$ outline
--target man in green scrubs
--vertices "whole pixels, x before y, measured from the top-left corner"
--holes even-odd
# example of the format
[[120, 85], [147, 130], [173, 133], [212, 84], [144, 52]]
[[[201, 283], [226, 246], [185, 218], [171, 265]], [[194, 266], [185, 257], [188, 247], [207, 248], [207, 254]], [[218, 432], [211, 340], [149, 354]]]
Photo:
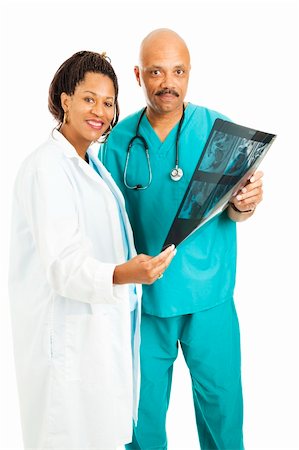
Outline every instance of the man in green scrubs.
[[[141, 337], [141, 393], [138, 424], [134, 429], [133, 440], [128, 449], [167, 449], [165, 423], [170, 393], [173, 365], [180, 345], [191, 375], [194, 401], [199, 438], [202, 449], [225, 449], [230, 450], [243, 448], [242, 426], [242, 400], [239, 329], [233, 298], [236, 264], [236, 221], [242, 221], [251, 216], [262, 197], [261, 173], [257, 172], [243, 191], [232, 199], [232, 205], [194, 233], [178, 246], [176, 257], [164, 275], [152, 285], [144, 286]], [[143, 40], [140, 50], [140, 64], [134, 68], [136, 77], [145, 94], [146, 108], [126, 118], [115, 127], [99, 154], [124, 195], [138, 253], [154, 254], [160, 251], [190, 180], [215, 119], [224, 117], [218, 113], [184, 101], [187, 89], [190, 69], [190, 59], [187, 46], [180, 36], [168, 29], [160, 29], [152, 32]], [[176, 182], [169, 176], [176, 163], [176, 145], [179, 157], [178, 165], [183, 171], [183, 176]], [[127, 152], [130, 141], [137, 133], [142, 137], [134, 140], [128, 159]], [[144, 144], [148, 146], [151, 159], [147, 159]]]

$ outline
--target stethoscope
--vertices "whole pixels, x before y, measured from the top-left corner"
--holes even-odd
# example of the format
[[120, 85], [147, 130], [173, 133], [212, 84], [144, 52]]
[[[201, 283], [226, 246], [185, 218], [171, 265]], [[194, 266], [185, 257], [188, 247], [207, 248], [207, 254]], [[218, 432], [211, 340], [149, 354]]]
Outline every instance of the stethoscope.
[[[147, 108], [145, 107], [142, 112], [139, 118], [136, 129], [136, 134], [131, 139], [128, 145], [125, 165], [123, 179], [125, 185], [128, 189], [137, 190], [142, 190], [147, 189], [150, 185], [152, 181], [152, 173], [150, 159], [148, 144], [143, 136], [139, 134], [139, 129], [141, 121], [145, 113]], [[144, 149], [146, 157], [148, 169], [148, 181], [146, 185], [139, 184], [132, 186], [128, 184], [127, 179], [127, 173], [130, 155], [130, 152], [134, 142], [139, 139], [143, 143]], [[179, 166], [179, 140], [181, 128], [184, 120], [185, 114], [185, 106], [183, 103], [183, 112], [179, 123], [177, 132], [176, 137], [176, 150], [175, 167], [171, 170], [170, 174], [170, 178], [174, 181], [179, 181], [183, 176], [183, 170]]]

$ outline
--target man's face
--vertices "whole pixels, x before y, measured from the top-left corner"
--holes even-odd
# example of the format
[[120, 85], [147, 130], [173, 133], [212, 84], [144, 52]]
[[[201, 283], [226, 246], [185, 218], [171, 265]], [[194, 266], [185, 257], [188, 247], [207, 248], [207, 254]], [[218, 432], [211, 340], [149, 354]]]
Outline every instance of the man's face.
[[145, 47], [141, 55], [141, 62], [140, 67], [135, 66], [135, 73], [138, 83], [143, 88], [148, 107], [155, 113], [159, 114], [170, 113], [182, 108], [188, 85], [190, 66], [190, 62], [189, 53], [186, 47], [180, 42], [169, 40], [165, 40]]

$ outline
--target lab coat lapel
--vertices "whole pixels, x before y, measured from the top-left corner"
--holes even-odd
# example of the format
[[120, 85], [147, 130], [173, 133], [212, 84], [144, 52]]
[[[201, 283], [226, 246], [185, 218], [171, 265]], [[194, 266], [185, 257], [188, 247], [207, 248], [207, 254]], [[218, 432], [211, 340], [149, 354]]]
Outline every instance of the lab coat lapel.
[[52, 139], [58, 141], [66, 157], [76, 160], [77, 163], [82, 171], [91, 179], [95, 182], [101, 185], [102, 188], [110, 192], [112, 192], [118, 203], [125, 225], [128, 238], [131, 256], [135, 254], [134, 243], [132, 232], [128, 217], [126, 212], [124, 199], [122, 194], [110, 174], [102, 164], [98, 158], [98, 149], [92, 148], [88, 148], [87, 154], [97, 168], [98, 173], [78, 155], [75, 149], [65, 137], [56, 128], [52, 134]]
[[[61, 148], [64, 154], [67, 158], [72, 159], [76, 162], [82, 171], [91, 179], [97, 183], [100, 183], [106, 191], [110, 191], [110, 190], [105, 181], [92, 167], [79, 156], [75, 149], [69, 141], [60, 133], [58, 129], [54, 129], [52, 133], [52, 139], [59, 142]], [[89, 156], [91, 151], [89, 148], [88, 155]], [[94, 163], [98, 166], [94, 160]]]
[[[88, 155], [91, 160], [96, 167], [102, 179], [109, 188], [116, 198], [122, 210], [122, 214], [125, 210], [125, 205], [123, 196], [121, 192], [114, 181], [112, 177], [105, 167], [102, 164], [99, 160], [97, 156], [97, 152], [94, 151], [90, 149], [88, 151]], [[92, 168], [92, 172], [96, 172], [93, 170]]]
[[124, 198], [120, 190], [114, 181], [111, 175], [103, 165], [98, 158], [98, 150], [88, 149], [88, 155], [91, 160], [96, 167], [99, 172], [102, 179], [108, 189], [112, 192], [116, 199], [118, 203], [123, 219], [125, 226], [131, 255], [135, 255], [135, 250], [133, 237], [130, 225], [125, 206]]

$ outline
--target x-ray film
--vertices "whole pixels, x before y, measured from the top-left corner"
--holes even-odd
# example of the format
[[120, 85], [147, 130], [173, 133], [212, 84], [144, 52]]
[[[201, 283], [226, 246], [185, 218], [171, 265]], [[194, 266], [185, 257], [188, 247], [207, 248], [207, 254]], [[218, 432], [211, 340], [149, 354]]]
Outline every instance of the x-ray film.
[[171, 244], [178, 245], [207, 222], [226, 208], [233, 194], [246, 184], [261, 162], [277, 135], [267, 133], [252, 129], [219, 119], [216, 119], [182, 201], [163, 246], [164, 248]]

